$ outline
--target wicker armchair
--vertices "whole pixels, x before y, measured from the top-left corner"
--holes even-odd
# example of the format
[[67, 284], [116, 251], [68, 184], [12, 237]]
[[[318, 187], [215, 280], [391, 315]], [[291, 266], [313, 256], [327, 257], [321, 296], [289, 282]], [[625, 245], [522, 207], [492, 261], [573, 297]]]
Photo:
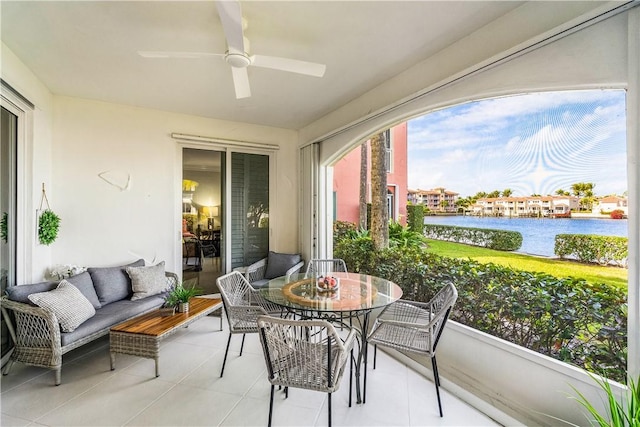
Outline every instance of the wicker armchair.
[[[269, 427], [272, 422], [274, 391], [275, 385], [284, 386], [287, 394], [290, 387], [319, 391], [328, 393], [328, 425], [331, 426], [331, 394], [338, 390], [347, 362], [351, 356], [356, 334], [355, 330], [350, 330], [345, 339], [341, 339], [333, 326], [326, 320], [298, 320], [282, 319], [263, 316], [257, 320], [267, 368], [268, 379], [271, 384], [269, 417], [268, 422]], [[350, 374], [350, 395], [352, 383]]]
[[395, 349], [429, 356], [431, 359], [440, 415], [443, 416], [439, 389], [440, 383], [436, 360], [436, 348], [448, 318], [457, 298], [457, 291], [453, 284], [448, 284], [441, 289], [436, 294], [428, 303], [421, 303], [412, 301], [400, 300], [386, 307], [376, 320], [368, 337], [368, 342], [374, 344], [374, 370], [376, 366], [376, 359], [377, 345], [387, 346]]
[[218, 278], [216, 282], [221, 295], [229, 326], [229, 335], [224, 358], [221, 370], [220, 377], [224, 376], [223, 375], [231, 340], [233, 334], [243, 334], [240, 352], [241, 357], [246, 333], [258, 333], [257, 320], [259, 316], [270, 314], [282, 314], [282, 307], [267, 301], [255, 290], [251, 287], [243, 275], [238, 272], [232, 272]]
[[[11, 300], [2, 295], [1, 302], [1, 310], [6, 322], [11, 338], [14, 343], [14, 349], [2, 372], [3, 376], [9, 373], [13, 363], [17, 361], [29, 365], [51, 369], [55, 371], [55, 385], [59, 385], [61, 381], [62, 356], [68, 352], [109, 333], [111, 325], [107, 325], [99, 330], [62, 346], [60, 326], [57, 318], [51, 311], [35, 306]], [[166, 272], [167, 287], [173, 287], [179, 282], [176, 273]], [[148, 310], [152, 311], [155, 307]], [[141, 312], [136, 315], [144, 314]]]
[[319, 274], [324, 275], [334, 272], [347, 272], [347, 268], [344, 260], [340, 259], [312, 259], [307, 266], [307, 269], [305, 275], [308, 277]]
[[246, 267], [245, 276], [248, 281], [255, 290], [266, 285], [270, 279], [281, 276], [288, 277], [300, 271], [304, 266], [304, 262], [299, 254], [287, 254], [270, 252], [268, 257], [262, 259]]

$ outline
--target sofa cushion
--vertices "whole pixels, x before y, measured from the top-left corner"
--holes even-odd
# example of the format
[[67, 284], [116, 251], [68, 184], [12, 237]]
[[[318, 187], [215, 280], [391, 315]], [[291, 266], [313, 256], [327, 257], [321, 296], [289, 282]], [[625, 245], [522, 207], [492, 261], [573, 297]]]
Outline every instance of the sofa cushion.
[[292, 254], [280, 253], [269, 251], [267, 263], [267, 267], [265, 273], [265, 279], [272, 279], [286, 275], [287, 271], [301, 261], [301, 254]]
[[93, 282], [89, 273], [85, 271], [85, 272], [70, 277], [65, 280], [70, 283], [79, 289], [82, 294], [89, 300], [95, 309], [101, 308], [101, 304], [99, 300], [94, 287]]
[[55, 289], [57, 287], [57, 283], [48, 281], [34, 284], [23, 285], [15, 286], [11, 286], [7, 287], [6, 292], [7, 295], [10, 300], [23, 303], [25, 304], [34, 305], [29, 299], [28, 296], [34, 293], [45, 292]]
[[131, 280], [125, 271], [125, 267], [137, 267], [144, 266], [144, 260], [141, 259], [130, 264], [122, 266], [101, 268], [89, 268], [88, 271], [91, 276], [97, 296], [101, 304], [103, 305], [124, 299], [128, 299], [132, 294]]
[[167, 282], [165, 274], [165, 262], [163, 261], [158, 264], [153, 266], [135, 267], [126, 267], [125, 270], [131, 279], [133, 294], [131, 301], [138, 300], [149, 296], [156, 295], [166, 290], [167, 286]]
[[134, 301], [131, 301], [127, 299], [121, 300], [104, 306], [96, 312], [95, 316], [82, 323], [75, 331], [66, 333], [61, 333], [61, 346], [66, 346], [93, 334], [106, 335], [111, 327], [128, 319], [160, 307], [164, 304], [165, 293]]
[[65, 280], [62, 280], [56, 289], [46, 292], [33, 293], [27, 297], [38, 306], [53, 312], [60, 324], [61, 330], [65, 332], [72, 332], [81, 324], [88, 319], [95, 315], [96, 311], [90, 301], [82, 294], [78, 288]]

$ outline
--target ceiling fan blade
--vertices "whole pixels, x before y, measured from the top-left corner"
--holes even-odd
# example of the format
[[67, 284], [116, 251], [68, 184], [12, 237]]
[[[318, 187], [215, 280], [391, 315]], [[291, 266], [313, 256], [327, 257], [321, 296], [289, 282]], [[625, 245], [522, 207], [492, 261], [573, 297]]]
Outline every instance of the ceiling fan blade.
[[228, 47], [230, 52], [245, 53], [243, 27], [241, 6], [239, 1], [217, 1], [216, 5], [223, 28]]
[[138, 53], [141, 57], [148, 58], [160, 58], [158, 59], [167, 58], [180, 58], [195, 59], [202, 58], [219, 57], [223, 57], [226, 55], [221, 54], [202, 52], [190, 52], [168, 51], [138, 51]]
[[317, 77], [322, 77], [326, 70], [326, 65], [304, 61], [278, 57], [258, 55], [251, 56], [252, 65], [260, 67], [285, 71], [312, 76]]
[[248, 73], [246, 68], [231, 67], [235, 91], [237, 99], [246, 98], [251, 96], [250, 86], [248, 77]]

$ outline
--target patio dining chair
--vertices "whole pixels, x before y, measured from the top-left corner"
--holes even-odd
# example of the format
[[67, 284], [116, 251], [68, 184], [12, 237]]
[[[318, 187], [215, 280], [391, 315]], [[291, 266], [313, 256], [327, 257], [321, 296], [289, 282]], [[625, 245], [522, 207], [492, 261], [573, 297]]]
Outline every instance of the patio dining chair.
[[246, 333], [258, 333], [257, 320], [259, 316], [271, 314], [279, 316], [282, 312], [282, 307], [267, 301], [255, 290], [250, 285], [242, 274], [238, 272], [232, 272], [218, 278], [216, 282], [221, 295], [229, 326], [229, 336], [220, 375], [223, 376], [232, 335], [237, 334], [243, 334], [240, 352], [241, 357]]
[[374, 344], [374, 370], [376, 366], [376, 360], [377, 346], [380, 345], [403, 351], [429, 356], [431, 360], [440, 416], [443, 416], [441, 401], [439, 390], [440, 382], [436, 359], [436, 348], [449, 316], [457, 298], [457, 291], [454, 285], [450, 283], [439, 290], [429, 302], [425, 303], [403, 300], [399, 300], [386, 307], [377, 318], [368, 337], [368, 343]]
[[344, 260], [340, 259], [311, 259], [308, 264], [305, 274], [306, 277], [310, 277], [314, 275], [324, 275], [335, 272], [347, 272], [347, 268]]
[[[285, 396], [288, 396], [288, 387], [324, 392], [328, 393], [328, 426], [332, 425], [331, 402], [332, 393], [338, 390], [347, 363], [351, 357], [357, 331], [350, 329], [343, 341], [332, 324], [325, 320], [299, 320], [285, 319], [262, 316], [257, 320], [267, 369], [268, 379], [271, 384], [268, 426], [272, 424], [274, 392], [275, 386], [285, 387]], [[351, 396], [352, 381], [350, 372], [350, 380], [349, 395]]]

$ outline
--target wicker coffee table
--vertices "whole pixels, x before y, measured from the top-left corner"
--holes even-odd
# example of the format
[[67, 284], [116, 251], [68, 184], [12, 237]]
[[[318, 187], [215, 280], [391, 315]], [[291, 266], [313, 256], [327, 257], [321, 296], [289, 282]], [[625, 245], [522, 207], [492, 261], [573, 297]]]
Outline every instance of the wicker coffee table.
[[115, 370], [115, 353], [127, 354], [156, 360], [155, 361], [156, 378], [159, 376], [159, 352], [160, 342], [164, 339], [178, 331], [179, 328], [188, 326], [195, 321], [213, 312], [222, 308], [222, 300], [217, 298], [192, 298], [189, 303], [189, 313], [177, 313], [164, 317], [158, 309], [119, 324], [110, 329], [110, 348], [111, 370]]

